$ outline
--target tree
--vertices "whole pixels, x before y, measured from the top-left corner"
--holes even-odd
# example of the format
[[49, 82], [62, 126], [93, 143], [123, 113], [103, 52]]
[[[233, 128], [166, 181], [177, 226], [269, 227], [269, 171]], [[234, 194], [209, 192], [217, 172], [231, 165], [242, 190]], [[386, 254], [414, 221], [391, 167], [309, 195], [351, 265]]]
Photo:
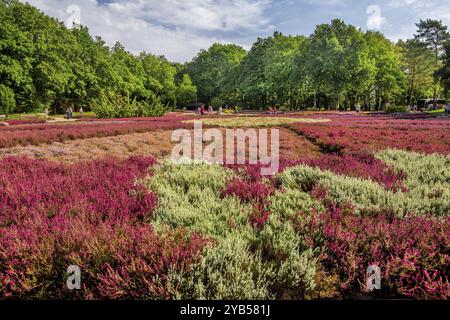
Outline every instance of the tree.
[[234, 90], [242, 101], [248, 106], [253, 107], [265, 107], [267, 104], [267, 91], [266, 82], [264, 76], [264, 56], [269, 45], [270, 39], [258, 38], [248, 53], [238, 67], [236, 74], [233, 75], [235, 84]]
[[185, 105], [191, 101], [195, 100], [197, 93], [197, 89], [193, 84], [188, 74], [184, 74], [182, 80], [178, 86], [177, 89], [177, 102], [181, 105]]
[[443, 58], [443, 65], [437, 74], [440, 79], [446, 93], [447, 95], [450, 91], [450, 41], [449, 41], [445, 44], [444, 49], [445, 47], [445, 52]]
[[228, 74], [232, 71], [234, 67], [238, 65], [245, 56], [246, 52], [242, 47], [235, 45], [226, 45], [215, 43], [207, 50], [202, 50], [187, 66], [187, 71], [191, 78], [193, 83], [198, 89], [199, 98], [209, 103], [212, 99], [226, 93], [223, 89], [223, 86]]
[[421, 42], [416, 39], [408, 39], [406, 42], [400, 41], [397, 45], [402, 49], [403, 55], [403, 62], [407, 79], [407, 86], [406, 90], [407, 92], [406, 101], [408, 105], [412, 105], [416, 101], [422, 98], [426, 98], [433, 94], [434, 86], [434, 81], [433, 72], [435, 61], [433, 52], [422, 42]]
[[370, 89], [366, 93], [366, 104], [370, 108], [371, 95], [373, 96], [376, 110], [380, 110], [384, 106], [392, 101], [398, 102], [404, 90], [406, 78], [402, 68], [402, 54], [400, 48], [386, 38], [379, 32], [368, 31], [365, 36], [367, 46], [370, 48], [369, 53], [369, 57], [375, 62], [375, 71], [373, 79], [371, 79], [367, 88]]
[[279, 32], [275, 32], [272, 36], [265, 38], [258, 38], [247, 55], [235, 71], [230, 82], [234, 81], [234, 86], [233, 90], [240, 95], [241, 102], [246, 104], [247, 107], [261, 108], [265, 108], [269, 105], [273, 105], [284, 106], [293, 108], [298, 105], [298, 92], [297, 82], [292, 80], [292, 73], [294, 66], [294, 61], [299, 49], [306, 42], [306, 38], [302, 36], [286, 36]]
[[286, 36], [276, 31], [273, 36], [268, 38], [268, 45], [262, 59], [265, 87], [267, 91], [267, 102], [273, 105], [284, 106], [294, 108], [298, 105], [298, 85], [290, 80], [293, 72], [295, 56], [306, 41], [306, 38], [302, 36]]
[[[421, 41], [427, 45], [434, 53], [435, 57], [435, 61], [434, 72], [437, 72], [440, 66], [440, 59], [444, 51], [444, 44], [450, 39], [450, 35], [447, 31], [447, 26], [442, 25], [442, 21], [429, 19], [425, 20], [421, 20], [417, 25], [418, 29], [415, 38]], [[436, 107], [437, 101], [437, 91], [439, 82], [437, 77], [434, 82], [433, 98], [434, 102], [434, 107]]]
[[7, 115], [13, 112], [15, 108], [16, 104], [13, 90], [7, 87], [2, 84], [0, 84], [0, 114], [5, 115]]
[[[92, 38], [87, 28], [82, 26], [69, 30], [60, 21], [49, 17], [30, 5], [16, 0], [5, 1], [1, 0], [0, 7], [0, 83], [8, 89], [8, 98], [12, 90], [17, 112], [36, 111], [51, 108], [55, 113], [63, 111], [68, 105], [81, 106], [87, 111], [101, 96], [133, 101], [147, 108], [145, 102], [154, 101], [156, 105], [174, 106], [176, 102], [177, 87], [175, 83], [177, 68], [164, 58], [144, 53], [138, 56], [131, 54], [119, 42], [110, 49], [101, 38]], [[156, 114], [151, 110], [145, 110], [145, 114]]]
[[0, 83], [13, 90], [16, 102], [17, 112], [27, 111], [25, 105], [31, 104], [35, 93], [35, 89], [31, 73], [32, 65], [32, 56], [34, 48], [32, 38], [29, 31], [27, 32], [23, 31], [17, 23], [14, 13], [21, 14], [25, 14], [25, 11], [29, 11], [30, 7], [25, 6], [17, 1], [12, 1], [9, 3], [2, 1], [0, 5]]
[[304, 64], [303, 68], [310, 77], [316, 92], [322, 92], [334, 102], [335, 106], [339, 109], [343, 100], [347, 94], [351, 93], [357, 95], [356, 99], [358, 100], [358, 94], [366, 88], [367, 88], [375, 70], [374, 61], [369, 58], [369, 50], [365, 42], [364, 34], [353, 26], [347, 25], [341, 20], [336, 19], [329, 24], [323, 24], [318, 26], [310, 39], [308, 47], [304, 55]]
[[147, 89], [153, 92], [158, 96], [159, 96], [162, 102], [167, 105], [175, 106], [176, 102], [177, 89], [175, 80], [177, 71], [176, 67], [172, 64], [163, 56], [157, 56], [145, 53], [141, 53], [139, 58], [144, 69], [144, 84]]

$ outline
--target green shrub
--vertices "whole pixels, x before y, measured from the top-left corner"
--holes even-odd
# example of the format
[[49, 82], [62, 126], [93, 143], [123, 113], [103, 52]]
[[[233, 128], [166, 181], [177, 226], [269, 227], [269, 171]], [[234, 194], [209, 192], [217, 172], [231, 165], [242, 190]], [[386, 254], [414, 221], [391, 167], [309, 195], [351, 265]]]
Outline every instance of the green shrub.
[[7, 115], [11, 113], [15, 110], [16, 104], [15, 98], [14, 91], [8, 87], [4, 86], [5, 85], [0, 84], [0, 114]]
[[407, 107], [405, 106], [396, 106], [392, 105], [387, 107], [386, 108], [385, 112], [388, 113], [404, 113], [409, 111]]
[[127, 96], [111, 93], [102, 92], [99, 97], [92, 102], [91, 108], [98, 118], [118, 118], [141, 117], [155, 117], [164, 115], [169, 109], [163, 106], [159, 99], [155, 94], [143, 101], [137, 101], [136, 98], [132, 99], [127, 95]]
[[225, 103], [224, 99], [217, 97], [216, 97], [211, 100], [211, 105], [216, 108], [218, 108], [224, 105]]
[[414, 152], [390, 149], [376, 152], [375, 156], [379, 159], [396, 168], [406, 173], [406, 179], [405, 184], [410, 190], [420, 185], [426, 185], [431, 188], [438, 186], [446, 185], [448, 187], [450, 184], [450, 155], [444, 155], [436, 154], [426, 155]]
[[376, 153], [376, 157], [406, 174], [405, 185], [409, 190], [408, 195], [412, 202], [419, 203], [422, 201], [422, 207], [427, 208], [433, 213], [444, 216], [447, 216], [450, 211], [450, 155], [443, 155], [437, 154], [425, 155], [420, 153], [388, 149]]

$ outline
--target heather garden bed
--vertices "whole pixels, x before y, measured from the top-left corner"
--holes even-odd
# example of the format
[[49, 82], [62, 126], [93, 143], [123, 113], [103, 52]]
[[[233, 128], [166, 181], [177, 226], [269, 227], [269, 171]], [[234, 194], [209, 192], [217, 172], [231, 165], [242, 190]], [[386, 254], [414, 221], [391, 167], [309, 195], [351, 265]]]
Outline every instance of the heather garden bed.
[[[108, 121], [104, 125], [81, 123], [61, 126], [21, 125], [5, 131], [18, 137], [33, 132], [44, 145], [23, 147], [1, 135], [5, 145], [16, 145], [16, 151], [0, 159], [0, 298], [127, 299], [247, 299], [390, 298], [445, 299], [449, 297], [449, 268], [450, 156], [448, 140], [436, 138], [449, 132], [446, 122], [435, 120], [402, 120], [395, 123], [386, 122], [382, 128], [372, 125], [378, 118], [332, 117], [328, 123], [291, 123], [281, 129], [280, 141], [281, 155], [279, 173], [271, 177], [261, 177], [259, 165], [174, 164], [161, 153], [157, 158], [148, 154], [170, 148], [170, 131], [162, 129], [192, 126], [180, 123], [185, 118], [172, 116], [159, 122], [152, 119], [130, 122], [124, 119]], [[64, 285], [67, 265], [79, 265], [83, 273], [82, 290], [70, 291]], [[370, 293], [365, 286], [366, 270], [372, 264], [381, 269], [382, 289]], [[111, 148], [87, 160], [81, 153], [110, 144]], [[73, 151], [73, 155], [51, 154], [56, 142]], [[50, 153], [41, 157], [24, 153], [22, 148], [37, 148]], [[80, 130], [75, 141], [66, 141], [74, 130]], [[259, 120], [252, 118], [256, 127]]]

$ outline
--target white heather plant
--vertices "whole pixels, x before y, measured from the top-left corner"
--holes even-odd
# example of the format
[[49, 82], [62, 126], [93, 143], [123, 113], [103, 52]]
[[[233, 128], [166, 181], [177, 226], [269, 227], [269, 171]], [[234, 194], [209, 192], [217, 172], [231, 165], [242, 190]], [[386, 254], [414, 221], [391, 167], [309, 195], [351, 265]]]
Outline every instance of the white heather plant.
[[408, 194], [413, 198], [420, 199], [423, 201], [423, 206], [428, 208], [433, 213], [443, 216], [447, 216], [450, 212], [450, 155], [445, 155], [435, 154], [427, 155], [418, 153], [399, 150], [388, 149], [383, 151], [378, 152], [374, 155], [381, 160], [403, 172], [406, 173], [405, 185], [409, 190]]
[[318, 201], [312, 198], [310, 194], [297, 189], [287, 189], [282, 192], [277, 192], [269, 198], [270, 205], [269, 210], [274, 214], [278, 215], [282, 220], [286, 220], [293, 217], [293, 216], [301, 211], [305, 212], [309, 212], [313, 208], [317, 211], [322, 211], [324, 208], [322, 204]]
[[171, 273], [171, 282], [173, 287], [178, 287], [176, 298], [181, 299], [261, 299], [274, 298], [269, 291], [268, 280], [273, 279], [275, 275], [271, 267], [264, 263], [260, 253], [251, 250], [248, 242], [238, 233], [231, 233], [228, 237], [218, 242], [217, 246], [207, 248], [201, 260], [201, 262], [191, 267], [190, 272], [183, 274]]
[[221, 194], [227, 183], [233, 176], [233, 172], [218, 165], [198, 164], [177, 164], [165, 162], [154, 169], [154, 175], [145, 181], [147, 187], [158, 194], [158, 206], [155, 211], [153, 224], [158, 232], [164, 232], [167, 227], [184, 227], [193, 232], [198, 232], [212, 240], [212, 244], [205, 249], [202, 259], [186, 273], [171, 273], [170, 278], [172, 295], [177, 298], [192, 299], [250, 299], [279, 298], [285, 295], [287, 291], [300, 297], [315, 287], [316, 260], [311, 250], [300, 251], [301, 245], [300, 240], [291, 225], [280, 220], [277, 214], [272, 215], [270, 220], [262, 231], [254, 229], [248, 221], [253, 207], [234, 196], [222, 198]]
[[439, 182], [427, 184], [422, 183], [416, 179], [410, 182], [411, 191], [405, 192], [394, 192], [385, 190], [382, 186], [377, 183], [370, 180], [359, 178], [337, 175], [329, 171], [322, 171], [319, 169], [302, 165], [285, 170], [278, 178], [283, 186], [287, 189], [301, 190], [305, 192], [310, 192], [315, 185], [320, 185], [324, 187], [328, 190], [328, 197], [341, 205], [348, 203], [352, 203], [355, 207], [356, 211], [377, 210], [388, 210], [392, 211], [399, 216], [404, 216], [409, 213], [418, 215], [431, 214], [437, 216], [446, 216], [450, 209], [448, 193], [449, 194], [448, 186], [438, 181], [442, 178], [430, 178], [422, 181], [437, 181]]
[[425, 184], [431, 187], [437, 184], [440, 185], [450, 185], [450, 155], [445, 155], [435, 154], [427, 155], [413, 152], [391, 149], [376, 152], [375, 156], [386, 163], [406, 173], [407, 175], [406, 184], [409, 188], [413, 188], [418, 184]]
[[227, 223], [230, 219], [239, 225], [247, 226], [247, 218], [250, 206], [241, 204], [237, 198], [220, 199], [220, 193], [225, 187], [226, 181], [231, 178], [232, 172], [218, 165], [196, 164], [176, 164], [167, 162], [155, 168], [154, 175], [146, 183], [149, 189], [157, 193], [158, 197], [158, 206], [155, 211], [154, 225], [163, 223], [175, 227], [185, 227], [192, 231], [217, 237], [225, 237], [229, 231]]

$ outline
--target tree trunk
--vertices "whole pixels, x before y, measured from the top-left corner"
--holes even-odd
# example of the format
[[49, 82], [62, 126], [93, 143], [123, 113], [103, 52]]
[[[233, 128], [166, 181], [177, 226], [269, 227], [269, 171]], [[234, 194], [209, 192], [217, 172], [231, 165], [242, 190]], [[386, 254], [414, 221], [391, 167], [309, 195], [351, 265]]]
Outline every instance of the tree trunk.
[[410, 87], [408, 98], [407, 104], [410, 105], [412, 104], [413, 94], [414, 94], [415, 78], [416, 76], [415, 67], [413, 73], [412, 71]]
[[[437, 105], [437, 80], [435, 77], [434, 82], [433, 99], [433, 109], [436, 109]], [[439, 66], [439, 51], [437, 44], [435, 47], [435, 71], [437, 71]]]

